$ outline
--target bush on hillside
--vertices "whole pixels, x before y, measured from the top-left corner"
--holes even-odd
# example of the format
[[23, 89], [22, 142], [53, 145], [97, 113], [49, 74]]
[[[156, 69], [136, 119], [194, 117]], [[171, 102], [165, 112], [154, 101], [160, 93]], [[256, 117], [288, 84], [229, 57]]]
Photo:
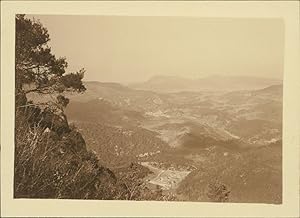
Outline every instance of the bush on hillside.
[[32, 126], [29, 125], [25, 115], [21, 112], [16, 112], [16, 123], [15, 166], [14, 189], [14, 196], [17, 198], [58, 198], [97, 199], [113, 199], [114, 195], [113, 191], [114, 187], [108, 190], [107, 186], [116, 184], [116, 179], [114, 175], [110, 170], [99, 165], [97, 159], [93, 153], [87, 152], [83, 139], [78, 132], [71, 131], [68, 135], [60, 136], [55, 132], [48, 129], [42, 128], [37, 122]]
[[228, 189], [226, 185], [217, 180], [214, 180], [208, 184], [207, 191], [207, 197], [213, 202], [227, 202], [229, 199], [230, 190]]

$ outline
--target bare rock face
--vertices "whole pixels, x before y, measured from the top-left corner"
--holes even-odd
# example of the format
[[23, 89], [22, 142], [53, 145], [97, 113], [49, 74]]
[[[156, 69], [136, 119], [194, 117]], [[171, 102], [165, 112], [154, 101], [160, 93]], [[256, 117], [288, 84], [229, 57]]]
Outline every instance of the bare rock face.
[[48, 111], [43, 111], [41, 114], [41, 123], [44, 128], [48, 128], [47, 127], [58, 134], [61, 135], [64, 133], [70, 132], [70, 130], [67, 119], [65, 117], [52, 113], [54, 112]]

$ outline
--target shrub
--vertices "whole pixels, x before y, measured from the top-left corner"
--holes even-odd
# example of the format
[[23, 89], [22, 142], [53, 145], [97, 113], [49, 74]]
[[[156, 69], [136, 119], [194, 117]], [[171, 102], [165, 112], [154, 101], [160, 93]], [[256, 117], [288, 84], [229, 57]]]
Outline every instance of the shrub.
[[207, 191], [207, 196], [209, 199], [210, 200], [214, 202], [226, 202], [229, 200], [229, 196], [230, 192], [226, 186], [226, 185], [217, 180], [215, 180], [208, 184]]

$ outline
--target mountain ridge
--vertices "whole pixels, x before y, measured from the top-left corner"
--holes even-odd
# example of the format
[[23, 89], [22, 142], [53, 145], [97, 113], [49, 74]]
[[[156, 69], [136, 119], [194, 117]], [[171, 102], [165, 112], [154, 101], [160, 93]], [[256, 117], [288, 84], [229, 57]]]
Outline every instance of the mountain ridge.
[[246, 76], [225, 76], [217, 74], [201, 78], [195, 79], [173, 76], [155, 76], [144, 82], [138, 83], [129, 84], [128, 87], [139, 90], [148, 90], [162, 92], [167, 92], [190, 91], [208, 91], [217, 90], [228, 91], [241, 90], [260, 89], [265, 88], [272, 85], [278, 85], [282, 83], [282, 81], [278, 79], [265, 78]]

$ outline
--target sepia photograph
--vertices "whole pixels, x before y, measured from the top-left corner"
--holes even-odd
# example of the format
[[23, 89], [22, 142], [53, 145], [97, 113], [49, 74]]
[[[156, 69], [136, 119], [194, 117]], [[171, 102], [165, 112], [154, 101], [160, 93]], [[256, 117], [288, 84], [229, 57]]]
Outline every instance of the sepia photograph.
[[282, 204], [282, 113], [284, 54], [284, 24], [282, 19], [270, 18], [219, 18], [132, 16], [44, 15], [16, 14], [15, 21], [15, 128], [14, 198], [79, 199], [147, 201], [226, 202]]
[[290, 218], [299, 217], [300, 188], [300, 103], [299, 2], [292, 1], [68, 1], [1, 1], [1, 186], [0, 217], [227, 217], [257, 217]]

